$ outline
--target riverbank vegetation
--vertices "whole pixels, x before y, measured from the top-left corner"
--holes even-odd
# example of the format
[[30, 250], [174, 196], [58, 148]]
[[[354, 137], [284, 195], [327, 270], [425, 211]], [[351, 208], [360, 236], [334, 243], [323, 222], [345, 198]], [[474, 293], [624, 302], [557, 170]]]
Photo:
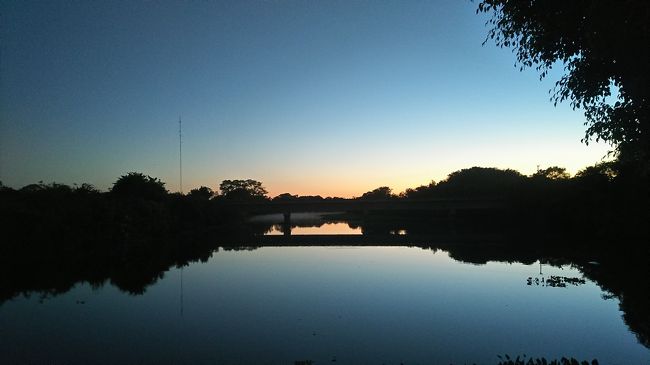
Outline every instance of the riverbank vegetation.
[[[261, 182], [253, 180], [224, 180], [218, 192], [204, 186], [192, 190], [187, 194], [169, 193], [160, 179], [133, 172], [119, 177], [108, 192], [102, 192], [88, 184], [70, 186], [56, 183], [45, 184], [41, 182], [14, 189], [0, 185], [0, 218], [9, 239], [0, 246], [0, 253], [6, 256], [30, 252], [36, 241], [46, 257], [56, 251], [77, 252], [97, 246], [113, 251], [118, 241], [125, 250], [167, 237], [198, 236], [211, 233], [252, 233], [256, 228], [247, 222], [247, 214], [238, 203], [249, 202], [276, 204], [296, 201], [307, 202], [355, 200], [368, 201], [394, 200], [423, 202], [441, 200], [495, 200], [503, 203], [503, 209], [478, 211], [460, 210], [453, 216], [456, 225], [522, 231], [539, 230], [551, 236], [564, 235], [587, 238], [643, 239], [648, 237], [647, 223], [650, 219], [650, 183], [648, 179], [623, 173], [618, 162], [601, 162], [586, 168], [571, 177], [564, 168], [554, 166], [539, 170], [530, 176], [508, 169], [474, 167], [453, 172], [444, 180], [408, 189], [395, 195], [389, 187], [380, 187], [351, 199], [314, 196], [300, 196], [286, 193], [270, 198]], [[446, 212], [403, 211], [347, 212], [335, 218], [365, 227], [366, 232], [380, 233], [401, 230], [420, 232], [436, 225], [434, 220], [448, 218]], [[51, 245], [47, 241], [60, 242]]]

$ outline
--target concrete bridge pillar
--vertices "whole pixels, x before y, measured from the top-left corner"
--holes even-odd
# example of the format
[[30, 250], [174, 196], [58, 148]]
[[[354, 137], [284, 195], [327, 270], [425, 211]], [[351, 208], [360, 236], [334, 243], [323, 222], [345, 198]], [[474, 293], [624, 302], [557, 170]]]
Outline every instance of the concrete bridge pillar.
[[291, 219], [290, 221], [291, 214], [290, 212], [286, 212], [284, 213], [283, 214], [283, 231], [284, 235], [291, 235]]

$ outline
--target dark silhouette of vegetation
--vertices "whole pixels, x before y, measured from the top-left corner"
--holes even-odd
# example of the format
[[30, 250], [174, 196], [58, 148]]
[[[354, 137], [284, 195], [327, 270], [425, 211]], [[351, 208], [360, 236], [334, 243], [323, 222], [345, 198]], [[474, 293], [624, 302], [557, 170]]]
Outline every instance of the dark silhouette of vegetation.
[[493, 168], [474, 167], [450, 173], [447, 178], [436, 185], [435, 189], [439, 191], [441, 195], [450, 196], [475, 197], [479, 196], [486, 197], [495, 197], [512, 195], [515, 191], [526, 180], [525, 176], [514, 170], [504, 170]]
[[188, 193], [188, 197], [192, 198], [193, 199], [202, 200], [206, 201], [211, 199], [215, 195], [211, 188], [203, 186], [201, 186], [201, 187], [193, 189]]
[[[620, 173], [620, 163], [615, 161], [601, 163], [585, 168], [571, 178], [564, 168], [555, 166], [539, 170], [529, 177], [512, 170], [476, 167], [453, 172], [443, 181], [410, 189], [396, 196], [387, 186], [362, 194], [358, 201], [390, 200], [403, 202], [448, 199], [495, 199], [503, 203], [504, 208], [497, 211], [474, 211], [467, 209], [456, 211], [453, 217], [454, 224], [485, 228], [494, 227], [499, 229], [536, 230], [575, 237], [605, 237], [632, 238], [647, 237], [646, 223], [649, 219], [648, 204], [650, 195], [639, 194], [648, 189], [637, 179], [631, 179]], [[81, 240], [74, 233], [78, 230], [96, 233], [101, 232], [104, 237], [147, 237], [170, 232], [207, 231], [233, 223], [239, 229], [246, 224], [246, 211], [241, 211], [235, 203], [251, 201], [264, 203], [299, 202], [347, 202], [355, 200], [316, 196], [299, 196], [286, 193], [269, 200], [261, 182], [253, 180], [226, 180], [221, 184], [222, 194], [217, 196], [207, 187], [194, 188], [188, 195], [168, 194], [160, 180], [138, 173], [130, 173], [119, 178], [109, 193], [102, 193], [88, 183], [71, 187], [61, 184], [30, 184], [17, 191], [6, 187], [2, 188], [4, 222], [18, 238], [50, 232], [54, 235], [66, 233], [72, 241]], [[338, 218], [361, 223], [365, 233], [385, 233], [403, 231], [414, 233], [436, 226], [430, 219], [449, 219], [449, 214], [441, 210], [424, 214], [407, 211], [370, 211], [366, 216], [349, 212]], [[17, 231], [21, 227], [27, 234]]]
[[225, 180], [220, 184], [221, 198], [228, 200], [267, 200], [267, 190], [263, 187], [261, 182], [250, 179], [245, 180]]
[[157, 178], [155, 178], [136, 172], [131, 172], [120, 177], [113, 185], [111, 192], [113, 194], [120, 197], [131, 198], [131, 199], [136, 198], [147, 200], [158, 201], [164, 199], [168, 192], [164, 186], [165, 184]]
[[594, 183], [599, 182], [603, 183], [612, 182], [618, 175], [618, 168], [616, 162], [603, 162], [590, 166], [589, 166], [580, 171], [576, 174], [576, 178], [586, 181], [588, 183]]
[[545, 77], [551, 68], [560, 63], [564, 68], [565, 73], [556, 83], [552, 96], [554, 103], [569, 101], [572, 107], [584, 109], [587, 129], [583, 140], [586, 144], [593, 139], [606, 141], [613, 144], [626, 170], [647, 178], [650, 171], [650, 93], [650, 74], [647, 70], [650, 59], [650, 29], [647, 25], [650, 21], [650, 2], [642, 0], [632, 1], [547, 1], [541, 0], [527, 1], [483, 0], [478, 5], [477, 13], [490, 13], [488, 37], [501, 47], [513, 48], [521, 68], [535, 67], [540, 73], [540, 78]]
[[289, 193], [282, 193], [273, 198], [272, 197], [272, 201], [292, 201], [296, 200], [300, 198], [298, 195], [294, 195]]
[[[102, 193], [88, 183], [72, 187], [62, 184], [30, 184], [18, 190], [8, 188], [0, 190], [0, 221], [5, 239], [0, 246], [0, 266], [20, 275], [9, 275], [0, 280], [0, 298], [12, 297], [12, 289], [26, 282], [35, 283], [33, 289], [42, 289], [46, 293], [55, 293], [68, 290], [76, 281], [83, 280], [99, 285], [108, 279], [124, 290], [135, 293], [141, 292], [145, 286], [155, 281], [163, 269], [180, 262], [198, 249], [204, 255], [208, 255], [205, 249], [207, 242], [186, 238], [191, 231], [191, 237], [202, 237], [237, 229], [243, 225], [243, 218], [237, 212], [215, 200], [197, 199], [196, 195], [168, 194], [160, 180], [138, 173], [130, 173], [117, 179], [110, 192]], [[202, 194], [206, 189], [197, 189]], [[26, 259], [31, 265], [25, 266]]]
[[560, 167], [556, 166], [553, 166], [548, 168], [539, 170], [531, 176], [533, 179], [538, 178], [536, 179], [555, 180], [562, 180], [569, 179], [570, 175], [565, 168]]
[[498, 358], [502, 361], [499, 361], [498, 365], [599, 365], [598, 361], [595, 359], [590, 362], [585, 360], [581, 361], [577, 360], [574, 358], [567, 358], [563, 357], [559, 360], [548, 360], [545, 358], [528, 358], [527, 360], [525, 355], [521, 356], [523, 357], [518, 356], [513, 359], [506, 355], [502, 356], [498, 355]]
[[444, 180], [436, 184], [433, 180], [429, 185], [425, 185], [415, 188], [410, 188], [399, 194], [398, 196], [394, 195], [389, 187], [382, 187], [363, 194], [361, 199], [371, 198], [376, 199], [387, 199], [397, 197], [405, 199], [431, 199], [447, 197], [465, 198], [488, 197], [500, 197], [509, 196], [516, 192], [528, 178], [514, 170], [507, 169], [505, 170], [495, 168], [473, 167], [453, 172]]
[[[432, 212], [427, 217], [434, 218], [449, 218], [449, 214], [441, 211], [433, 211], [436, 200], [446, 199], [459, 200], [494, 200], [502, 202], [504, 208], [497, 211], [488, 209], [480, 210], [463, 209], [456, 211], [453, 217], [458, 224], [460, 220], [475, 226], [487, 225], [503, 228], [504, 224], [523, 231], [536, 230], [584, 239], [591, 237], [648, 238], [649, 232], [644, 228], [650, 219], [650, 213], [647, 208], [650, 203], [650, 192], [642, 179], [632, 178], [620, 173], [620, 161], [598, 163], [581, 170], [572, 178], [563, 167], [554, 166], [538, 170], [530, 176], [523, 175], [516, 171], [492, 168], [474, 167], [453, 172], [445, 179], [437, 184], [433, 183], [413, 189], [408, 189], [399, 195], [398, 201], [432, 201]], [[391, 221], [393, 226], [385, 232], [403, 230], [409, 227], [426, 227], [431, 225], [431, 221], [421, 222], [421, 212], [399, 211], [371, 212], [370, 216], [365, 218], [367, 227], [372, 227], [374, 221], [380, 222], [378, 228], [387, 229], [386, 222]], [[346, 219], [359, 220], [364, 217], [348, 214]], [[370, 191], [366, 196], [376, 196], [376, 191]]]
[[375, 189], [369, 192], [364, 193], [359, 199], [371, 200], [374, 199], [391, 199], [396, 197], [396, 196], [392, 194], [392, 189], [388, 187], [384, 186]]
[[400, 197], [410, 199], [425, 199], [432, 198], [432, 193], [436, 184], [433, 180], [427, 185], [423, 185], [415, 188], [407, 188], [404, 192], [400, 194]]

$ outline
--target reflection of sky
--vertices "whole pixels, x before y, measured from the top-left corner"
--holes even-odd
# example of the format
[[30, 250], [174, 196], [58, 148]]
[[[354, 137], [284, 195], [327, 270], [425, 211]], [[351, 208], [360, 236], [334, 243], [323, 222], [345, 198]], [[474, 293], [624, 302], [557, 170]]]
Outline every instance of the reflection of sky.
[[[81, 284], [69, 293], [38, 304], [37, 298], [19, 298], [0, 306], [0, 353], [17, 354], [19, 359], [65, 359], [71, 362], [91, 362], [98, 353], [105, 362], [127, 362], [226, 363], [291, 363], [296, 360], [312, 359], [317, 363], [329, 363], [335, 357], [342, 364], [377, 363], [497, 363], [496, 354], [560, 357], [569, 356], [608, 363], [642, 364], [650, 360], [649, 350], [638, 344], [623, 322], [617, 300], [601, 300], [602, 291], [593, 283], [565, 288], [526, 286], [526, 278], [539, 276], [539, 266], [490, 262], [485, 265], [464, 264], [451, 260], [446, 253], [405, 247], [278, 247], [236, 252], [228, 251], [217, 252], [206, 264], [195, 263], [183, 270], [183, 317], [180, 316], [180, 270], [171, 270], [142, 296], [131, 296], [120, 293], [110, 286], [95, 290]], [[544, 266], [544, 275], [581, 276], [575, 269]], [[74, 304], [81, 299], [87, 304]]]
[[600, 159], [607, 148], [603, 145], [581, 146], [584, 117], [564, 104], [554, 109], [547, 95], [559, 73], [540, 83], [535, 71], [517, 72], [511, 52], [491, 45], [480, 46], [486, 35], [485, 18], [475, 14], [476, 3], [461, 1], [405, 2], [401, 1], [369, 2], [328, 1], [320, 2], [0, 2], [0, 43], [2, 78], [0, 85], [0, 181], [14, 187], [38, 181], [89, 182], [106, 189], [122, 173], [135, 170], [162, 178], [171, 190], [178, 190], [177, 118], [180, 113], [184, 121], [184, 178], [186, 190], [201, 184], [216, 188], [222, 179], [251, 178], [263, 181], [272, 195], [283, 193], [357, 196], [377, 186], [388, 185], [397, 191], [444, 178], [449, 172], [476, 165], [514, 168], [529, 174], [538, 166], [561, 165], [573, 172]]

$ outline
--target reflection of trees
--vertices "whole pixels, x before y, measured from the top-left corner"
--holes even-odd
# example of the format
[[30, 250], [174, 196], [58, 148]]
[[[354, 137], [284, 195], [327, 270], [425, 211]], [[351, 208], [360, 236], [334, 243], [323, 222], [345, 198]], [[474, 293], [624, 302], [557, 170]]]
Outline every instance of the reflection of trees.
[[619, 299], [625, 322], [636, 335], [640, 343], [650, 348], [650, 292], [649, 257], [647, 249], [634, 247], [626, 254], [608, 252], [599, 256], [599, 265], [594, 265], [587, 262], [580, 262], [579, 267], [586, 277], [595, 282], [604, 290]]
[[[46, 297], [68, 292], [77, 282], [86, 282], [97, 288], [109, 282], [123, 291], [133, 294], [143, 294], [149, 286], [155, 284], [171, 268], [199, 261], [206, 262], [213, 253], [221, 248], [225, 250], [255, 250], [255, 246], [242, 246], [238, 235], [226, 237], [221, 235], [213, 237], [158, 238], [154, 240], [142, 240], [138, 242], [122, 242], [122, 250], [99, 252], [77, 252], [76, 256], [59, 255], [49, 260], [17, 255], [0, 258], [0, 303], [17, 295], [37, 294]], [[650, 299], [648, 295], [649, 283], [647, 272], [648, 258], [641, 249], [627, 248], [614, 251], [600, 244], [581, 248], [561, 242], [522, 245], [520, 241], [506, 241], [492, 243], [461, 241], [420, 246], [425, 249], [447, 251], [453, 260], [479, 265], [492, 261], [529, 264], [534, 264], [541, 259], [552, 266], [574, 265], [589, 279], [595, 282], [605, 291], [619, 300], [625, 322], [644, 346], [650, 347]], [[373, 241], [373, 245], [381, 244], [381, 241]]]
[[648, 273], [649, 259], [646, 248], [632, 244], [618, 244], [616, 250], [611, 249], [609, 245], [592, 242], [590, 246], [578, 247], [565, 241], [551, 243], [541, 243], [528, 246], [512, 243], [503, 243], [495, 245], [457, 244], [438, 245], [427, 247], [434, 250], [441, 249], [449, 252], [449, 256], [458, 261], [476, 264], [484, 264], [489, 261], [510, 262], [518, 262], [531, 265], [541, 258], [553, 266], [573, 265], [581, 271], [586, 278], [593, 281], [604, 290], [619, 300], [624, 321], [636, 336], [639, 342], [646, 347], [650, 347], [650, 277]]

